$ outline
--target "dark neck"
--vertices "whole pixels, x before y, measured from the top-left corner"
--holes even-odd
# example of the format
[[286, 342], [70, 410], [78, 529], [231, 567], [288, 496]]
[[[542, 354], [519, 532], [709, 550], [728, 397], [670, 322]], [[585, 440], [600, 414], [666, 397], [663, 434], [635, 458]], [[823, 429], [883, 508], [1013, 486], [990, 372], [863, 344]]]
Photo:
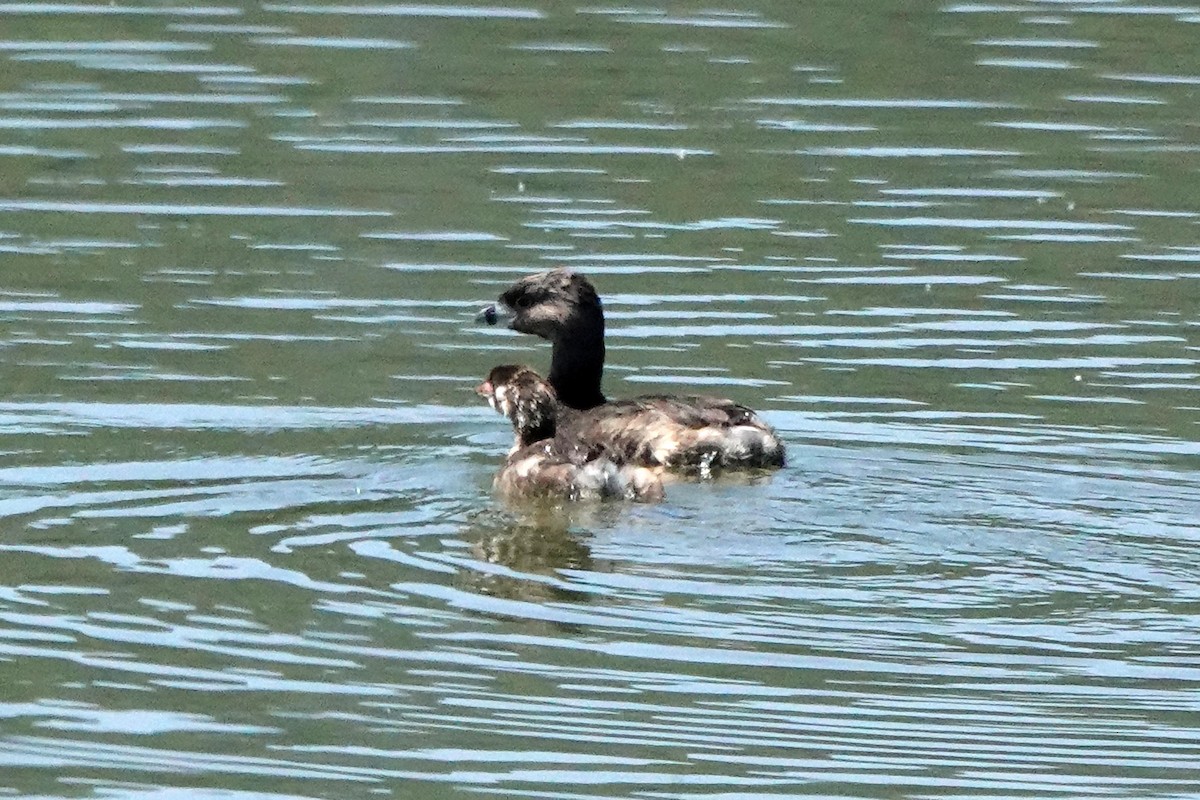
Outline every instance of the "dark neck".
[[554, 388], [561, 404], [582, 411], [603, 404], [607, 401], [601, 391], [601, 382], [605, 357], [603, 316], [598, 312], [589, 324], [575, 326], [571, 331], [566, 331], [553, 342], [549, 382]]
[[554, 438], [556, 431], [556, 423], [552, 413], [548, 418], [544, 416], [540, 417], [535, 421], [522, 428], [516, 429], [518, 447], [524, 447], [547, 438]]

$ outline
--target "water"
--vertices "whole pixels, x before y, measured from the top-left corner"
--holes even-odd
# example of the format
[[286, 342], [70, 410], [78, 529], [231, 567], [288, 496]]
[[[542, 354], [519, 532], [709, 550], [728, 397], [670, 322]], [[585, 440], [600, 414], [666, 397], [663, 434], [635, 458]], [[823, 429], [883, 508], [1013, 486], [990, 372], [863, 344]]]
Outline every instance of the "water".
[[[5, 391], [0, 401], [0, 719], [0, 794], [25, 797], [643, 797], [1200, 797], [1200, 635], [1197, 299], [1200, 199], [1194, 118], [1199, 8], [1126, 4], [813, 4], [761, 1], [730, 6], [389, 5], [0, 3], [0, 335]], [[517, 276], [558, 263], [587, 272], [607, 301], [610, 395], [703, 388], [758, 407], [788, 440], [790, 466], [770, 477], [671, 485], [665, 504], [561, 509], [504, 505], [488, 487], [511, 434], [470, 390], [496, 362], [548, 363], [537, 341], [473, 325], [471, 315]]]

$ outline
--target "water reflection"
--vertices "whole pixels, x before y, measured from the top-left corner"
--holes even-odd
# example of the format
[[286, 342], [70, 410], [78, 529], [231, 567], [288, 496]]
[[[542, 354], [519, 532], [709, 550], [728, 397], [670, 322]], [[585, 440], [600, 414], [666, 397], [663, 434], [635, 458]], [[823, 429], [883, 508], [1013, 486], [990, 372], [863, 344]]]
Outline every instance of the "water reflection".
[[469, 545], [472, 558], [460, 563], [463, 568], [459, 575], [465, 588], [484, 595], [535, 602], [586, 602], [591, 596], [559, 578], [562, 573], [572, 571], [594, 571], [598, 568], [585, 541], [584, 526], [572, 519], [595, 509], [566, 509], [552, 505], [533, 504], [518, 508], [514, 520], [494, 512], [477, 517], [462, 537]]

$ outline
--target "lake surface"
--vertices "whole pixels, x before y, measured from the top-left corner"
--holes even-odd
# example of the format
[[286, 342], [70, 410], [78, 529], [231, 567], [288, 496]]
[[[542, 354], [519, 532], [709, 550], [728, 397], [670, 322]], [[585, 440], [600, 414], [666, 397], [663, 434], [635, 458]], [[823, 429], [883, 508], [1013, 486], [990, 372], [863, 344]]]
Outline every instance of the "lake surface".
[[[1200, 7], [1113, 2], [613, 4], [116, 3], [0, 2], [0, 522], [0, 796], [254, 799], [375, 797], [690, 798], [1200, 798], [1200, 79]], [[489, 484], [512, 433], [471, 389], [496, 362], [549, 363], [541, 342], [473, 324], [473, 313], [516, 277], [560, 264], [586, 272], [604, 295], [609, 321], [608, 394], [711, 391], [760, 409], [788, 441], [789, 466], [771, 476], [673, 484], [662, 504], [527, 507], [497, 501]]]

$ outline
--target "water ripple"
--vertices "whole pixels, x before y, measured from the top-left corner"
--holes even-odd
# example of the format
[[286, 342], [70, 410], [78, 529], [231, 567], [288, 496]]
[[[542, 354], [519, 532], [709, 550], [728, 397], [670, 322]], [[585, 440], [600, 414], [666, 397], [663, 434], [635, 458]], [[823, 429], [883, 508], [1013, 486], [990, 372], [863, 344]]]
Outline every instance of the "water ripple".
[[[1131, 3], [961, 3], [945, 6], [822, 4], [606, 5], [288, 2], [257, 7], [0, 2], [6, 82], [0, 97], [3, 400], [0, 404], [0, 552], [1, 795], [238, 798], [421, 796], [744, 798], [766, 796], [1183, 798], [1196, 794], [1200, 504], [1197, 319], [1189, 303], [1199, 273], [1194, 182], [1194, 8]], [[714, 392], [756, 409], [788, 444], [788, 466], [768, 473], [669, 478], [662, 503], [505, 502], [490, 487], [513, 432], [472, 390], [496, 362], [549, 365], [546, 343], [470, 320], [519, 275], [570, 266], [595, 280], [609, 320], [605, 394]]]

